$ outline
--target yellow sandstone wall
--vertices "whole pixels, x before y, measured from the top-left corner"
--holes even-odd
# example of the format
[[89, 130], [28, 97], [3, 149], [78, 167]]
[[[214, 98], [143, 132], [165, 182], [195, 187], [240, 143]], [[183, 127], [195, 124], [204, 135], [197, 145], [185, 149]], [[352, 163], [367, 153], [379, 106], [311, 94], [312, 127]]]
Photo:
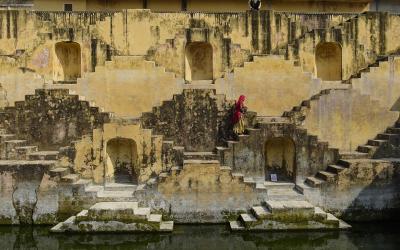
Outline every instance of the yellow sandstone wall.
[[327, 95], [322, 95], [318, 102], [313, 102], [309, 111], [306, 115], [306, 118], [303, 123], [303, 127], [307, 129], [308, 133], [318, 136], [319, 140], [329, 142], [330, 147], [338, 148], [342, 151], [355, 151], [358, 146], [367, 143], [368, 139], [373, 139], [377, 134], [382, 132], [389, 126], [393, 125], [398, 118], [398, 112], [390, 111], [385, 107], [380, 106], [378, 101], [371, 100], [369, 96], [361, 95], [358, 90], [336, 90]]
[[[350, 1], [352, 0], [346, 1], [345, 0], [339, 1], [328, 1], [306, 0], [285, 0], [287, 1], [272, 0], [270, 6], [271, 4], [271, 9], [278, 11], [284, 11], [303, 12], [307, 13], [308, 12], [363, 12], [369, 10], [369, 3], [368, 5], [369, 0], [355, 1]], [[265, 1], [263, 2], [268, 4], [269, 1]]]
[[72, 4], [73, 6], [73, 11], [83, 11], [87, 10], [86, 0], [68, 0], [64, 1], [54, 0], [35, 0], [34, 3], [34, 9], [36, 10], [49, 11], [63, 11], [64, 9], [64, 3]]
[[[324, 1], [310, 0], [271, 0], [263, 2], [261, 9], [270, 9], [278, 11], [307, 12], [362, 12], [370, 9], [369, 4], [370, 0], [361, 0], [339, 1], [328, 0]], [[67, 1], [61, 0], [34, 0], [34, 8], [38, 10], [46, 10], [59, 11], [63, 10], [64, 3], [73, 3], [73, 11], [94, 10], [111, 10], [132, 9], [143, 8], [143, 0], [137, 0], [128, 1], [122, 0], [71, 0]], [[187, 0], [187, 11], [206, 11], [210, 12], [243, 11], [249, 10], [248, 0], [223, 0], [219, 1], [209, 0]], [[147, 8], [156, 11], [181, 11], [181, 0], [147, 0]]]
[[114, 60], [106, 63], [106, 66], [97, 66], [95, 72], [88, 73], [81, 79], [79, 79], [77, 84], [58, 84], [50, 86], [55, 88], [64, 87], [72, 89], [78, 94], [85, 97], [87, 100], [94, 101], [97, 106], [102, 107], [106, 111], [115, 113], [116, 116], [135, 117], [139, 117], [144, 112], [151, 111], [152, 107], [160, 105], [162, 101], [172, 99], [174, 93], [180, 93], [182, 86], [182, 79], [175, 78], [173, 73], [166, 73], [163, 67], [155, 67], [154, 62], [145, 61], [143, 57], [127, 56], [114, 57]]
[[123, 0], [111, 0], [113, 1], [105, 0], [86, 0], [86, 10], [97, 10], [95, 11], [104, 10], [112, 10], [133, 9], [142, 9], [143, 7], [143, 0], [131, 0], [127, 1]]
[[400, 103], [399, 99], [400, 95], [400, 57], [390, 57], [388, 61], [380, 62], [378, 67], [371, 67], [369, 72], [362, 73], [361, 78], [352, 79], [352, 84], [353, 88], [358, 90], [361, 94], [370, 96], [372, 100], [377, 100], [381, 106], [386, 108], [387, 110], [391, 110], [400, 111]]
[[[97, 183], [102, 183], [105, 175], [106, 180], [111, 180], [114, 175], [114, 170], [107, 151], [107, 143], [111, 140], [117, 138], [125, 138], [132, 139], [136, 144], [138, 161], [139, 165], [134, 168], [138, 176], [139, 183], [142, 183], [148, 180], [152, 174], [159, 174], [162, 169], [161, 155], [162, 139], [152, 139], [151, 130], [141, 129], [139, 124], [126, 124], [118, 122], [114, 122], [103, 125], [105, 126], [101, 129], [95, 129], [93, 132], [93, 138], [87, 136], [76, 142], [75, 145], [76, 155], [74, 161], [74, 170], [82, 175], [83, 178], [93, 179]], [[148, 161], [144, 164], [143, 157], [150, 158], [150, 155], [152, 155], [154, 162], [150, 163]]]
[[229, 99], [236, 99], [240, 95], [246, 95], [246, 104], [250, 110], [257, 112], [258, 115], [265, 116], [281, 116], [285, 111], [289, 111], [295, 106], [300, 105], [303, 100], [307, 100], [313, 95], [324, 89], [334, 87], [342, 87], [340, 83], [324, 83], [318, 79], [314, 79], [310, 73], [303, 72], [301, 67], [295, 67], [293, 61], [285, 59], [279, 56], [261, 56], [255, 57], [254, 62], [245, 63], [244, 67], [235, 68], [234, 73], [230, 76], [216, 81], [217, 91], [226, 94]]

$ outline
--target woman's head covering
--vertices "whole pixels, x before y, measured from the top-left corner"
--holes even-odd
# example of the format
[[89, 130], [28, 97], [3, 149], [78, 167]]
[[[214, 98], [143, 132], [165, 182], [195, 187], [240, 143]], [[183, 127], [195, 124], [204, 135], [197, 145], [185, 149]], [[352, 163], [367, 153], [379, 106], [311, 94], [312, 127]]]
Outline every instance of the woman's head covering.
[[238, 122], [240, 119], [241, 118], [243, 105], [244, 105], [245, 97], [244, 95], [240, 95], [239, 99], [238, 100], [235, 104], [235, 108], [233, 117], [232, 121], [234, 124]]
[[240, 95], [239, 99], [238, 100], [239, 103], [243, 103], [245, 100], [245, 96], [244, 95]]

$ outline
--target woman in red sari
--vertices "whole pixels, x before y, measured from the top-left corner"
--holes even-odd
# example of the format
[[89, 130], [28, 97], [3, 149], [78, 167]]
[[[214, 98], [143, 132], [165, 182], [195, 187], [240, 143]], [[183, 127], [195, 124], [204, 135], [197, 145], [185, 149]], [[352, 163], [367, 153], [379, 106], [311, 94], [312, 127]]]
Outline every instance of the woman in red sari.
[[233, 115], [233, 121], [232, 121], [234, 125], [233, 128], [234, 133], [238, 135], [243, 134], [245, 131], [244, 117], [243, 116], [246, 111], [246, 107], [244, 106], [245, 96], [243, 95], [241, 95], [238, 100], [235, 104], [234, 114]]

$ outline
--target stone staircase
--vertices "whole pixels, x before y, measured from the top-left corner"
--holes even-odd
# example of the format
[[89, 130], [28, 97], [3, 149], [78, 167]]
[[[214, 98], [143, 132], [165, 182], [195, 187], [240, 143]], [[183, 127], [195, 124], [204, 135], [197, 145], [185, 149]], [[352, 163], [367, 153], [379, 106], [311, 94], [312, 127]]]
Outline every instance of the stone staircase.
[[[246, 128], [245, 134], [239, 135], [237, 140], [227, 140], [225, 146], [217, 147], [217, 153], [220, 158], [221, 164], [232, 167], [233, 171], [239, 171], [243, 162], [237, 160], [234, 156], [241, 147], [246, 148], [255, 141], [264, 140], [263, 136], [269, 134], [271, 130], [281, 130], [282, 132], [286, 130], [292, 130], [292, 135], [297, 134], [296, 137], [300, 136], [302, 142], [309, 142], [318, 148], [325, 148], [328, 155], [324, 158], [330, 159], [327, 161], [335, 161], [338, 157], [338, 149], [334, 148], [330, 148], [327, 142], [319, 141], [317, 136], [308, 134], [306, 130], [295, 125], [286, 117], [258, 117], [254, 125]], [[260, 180], [254, 179], [252, 180], [256, 182], [260, 182]], [[281, 132], [277, 133], [282, 137]]]
[[138, 202], [123, 202], [98, 202], [87, 210], [83, 210], [75, 216], [71, 217], [65, 221], [58, 224], [50, 230], [55, 233], [72, 232], [90, 233], [109, 232], [171, 232], [173, 229], [173, 221], [164, 221], [161, 214], [151, 213], [150, 208], [139, 207]]
[[[380, 161], [375, 159], [394, 159], [400, 158], [400, 125], [397, 121], [395, 125], [386, 129], [385, 133], [378, 134], [375, 139], [370, 139], [366, 145], [359, 145], [356, 152], [339, 152], [340, 159], [337, 163], [329, 165], [326, 170], [320, 171], [314, 176], [309, 177], [305, 180], [305, 184], [309, 187], [316, 188], [332, 183], [331, 184], [338, 182], [339, 174], [348, 169], [353, 165], [362, 162], [371, 162]], [[299, 188], [302, 192], [305, 187], [303, 185], [299, 185]]]
[[238, 220], [232, 221], [229, 222], [231, 231], [261, 231], [284, 230], [316, 230], [349, 229], [349, 225], [331, 214], [325, 212], [318, 207], [315, 207], [307, 201], [295, 201], [291, 200], [281, 201], [268, 200], [258, 206], [253, 206], [249, 212], [241, 214]]
[[28, 140], [18, 139], [16, 134], [12, 134], [8, 133], [6, 128], [1, 124], [0, 127], [0, 157], [1, 161], [18, 161], [22, 162], [35, 161], [43, 161], [56, 162], [59, 158], [59, 151], [39, 151], [37, 146], [32, 145], [28, 145]]

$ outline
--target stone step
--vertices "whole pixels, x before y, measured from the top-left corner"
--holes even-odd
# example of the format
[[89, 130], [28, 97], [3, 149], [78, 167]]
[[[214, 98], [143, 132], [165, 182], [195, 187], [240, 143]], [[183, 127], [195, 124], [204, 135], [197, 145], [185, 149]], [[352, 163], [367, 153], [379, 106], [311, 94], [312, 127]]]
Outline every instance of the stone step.
[[314, 214], [314, 206], [308, 202], [304, 200], [296, 201], [293, 200], [281, 201], [265, 200], [265, 204], [268, 209], [273, 215], [281, 213], [285, 213], [289, 212], [293, 215], [294, 214], [301, 214], [305, 216], [310, 216]]
[[6, 141], [12, 140], [16, 139], [16, 135], [14, 134], [0, 134], [0, 143], [4, 143]]
[[345, 169], [347, 169], [343, 167], [338, 165], [328, 165], [327, 171], [331, 172], [332, 173], [337, 174], [339, 173]]
[[85, 186], [84, 190], [85, 194], [85, 196], [87, 196], [94, 199], [97, 198], [97, 195], [99, 192], [104, 190], [104, 187], [101, 185], [92, 185], [94, 184], [86, 186]]
[[368, 157], [368, 153], [363, 153], [355, 151], [351, 151], [353, 152], [341, 152], [339, 153], [342, 160], [343, 159], [361, 159], [366, 158]]
[[232, 177], [235, 179], [239, 179], [237, 180], [242, 181], [244, 180], [244, 175], [240, 173], [232, 173]]
[[378, 140], [387, 140], [387, 141], [398, 137], [400, 135], [396, 134], [392, 134], [384, 133], [380, 133], [382, 134], [378, 134], [377, 137]]
[[137, 188], [137, 185], [130, 184], [116, 183], [107, 183], [106, 185], [105, 183], [104, 190], [107, 191], [130, 191], [134, 192]]
[[268, 200], [278, 201], [293, 200], [299, 201], [304, 200], [304, 196], [296, 190], [294, 188], [292, 189], [276, 189], [268, 190], [267, 193]]
[[338, 165], [345, 168], [349, 168], [351, 166], [352, 162], [348, 160], [344, 159], [340, 159], [335, 165]]
[[89, 215], [89, 211], [87, 210], [83, 210], [77, 214], [76, 217], [76, 221], [78, 222], [87, 221], [89, 218], [88, 213]]
[[[97, 197], [100, 198], [102, 198], [107, 200], [118, 201], [123, 200], [127, 198], [133, 198], [134, 196], [132, 191], [109, 191], [101, 190], [97, 193]], [[137, 188], [136, 192], [138, 190]]]
[[256, 183], [256, 185], [255, 189], [258, 191], [265, 192], [267, 189], [263, 183]]
[[72, 183], [70, 184], [74, 183], [79, 180], [80, 176], [79, 178], [79, 175], [75, 174], [70, 174], [63, 176], [61, 179], [61, 181], [68, 183]]
[[39, 152], [34, 152], [29, 154], [28, 156], [30, 160], [57, 160], [58, 158], [59, 152], [57, 151], [37, 151]]
[[321, 179], [314, 177], [307, 177], [305, 181], [306, 184], [312, 187], [320, 187], [325, 181]]
[[56, 168], [49, 171], [51, 172], [49, 172], [51, 177], [57, 177], [61, 178], [69, 174], [70, 174], [70, 172], [69, 168], [58, 167], [60, 168]]
[[0, 167], [5, 167], [14, 168], [17, 166], [21, 166], [25, 167], [32, 166], [40, 166], [44, 168], [45, 169], [52, 169], [54, 166], [56, 162], [57, 161], [42, 160], [44, 161], [36, 161], [18, 160], [0, 160]]
[[387, 142], [387, 140], [380, 140], [376, 139], [374, 140], [368, 140], [368, 143], [367, 144], [369, 145], [378, 147]]
[[160, 214], [150, 214], [148, 218], [148, 221], [154, 223], [161, 223], [162, 221], [162, 215]]
[[323, 180], [326, 181], [330, 182], [335, 180], [337, 176], [336, 174], [330, 172], [324, 171], [319, 171], [316, 175], [318, 178]]
[[239, 221], [231, 221], [229, 222], [230, 226], [230, 229], [233, 231], [240, 231], [245, 230], [245, 228], [241, 222]]
[[326, 220], [327, 216], [327, 213], [320, 208], [319, 207], [315, 207], [314, 211], [314, 215], [315, 219], [320, 220]]
[[257, 218], [252, 215], [253, 214], [243, 213], [245, 214], [241, 214], [239, 218], [241, 222], [246, 226], [244, 227], [251, 227], [256, 221], [257, 223]]
[[174, 227], [174, 222], [172, 221], [162, 221], [159, 228], [161, 232], [172, 232]]
[[256, 128], [246, 128], [246, 130], [247, 134], [251, 136], [254, 135], [259, 134], [261, 130], [262, 129]]
[[28, 155], [30, 154], [38, 151], [38, 147], [36, 146], [22, 146], [20, 147], [16, 147], [15, 149], [17, 153], [19, 159], [23, 159], [25, 160], [29, 159]]
[[329, 213], [327, 213], [326, 217], [326, 221], [327, 223], [332, 224], [338, 227], [339, 227], [339, 223], [340, 223], [339, 219], [337, 218], [333, 215]]
[[389, 134], [400, 134], [400, 127], [389, 127], [391, 128], [387, 128], [386, 132]]
[[148, 207], [141, 207], [143, 208], [138, 208], [134, 210], [134, 214], [135, 216], [140, 218], [141, 219], [148, 219], [151, 213], [151, 209]]
[[26, 140], [8, 140], [3, 143], [2, 152], [2, 157], [4, 157], [6, 159], [18, 159], [18, 155], [16, 151], [16, 147], [18, 147], [25, 146], [27, 142]]
[[206, 166], [207, 165], [219, 165], [219, 161], [217, 160], [184, 160], [184, 168], [190, 165], [193, 165], [201, 167], [202, 165]]
[[253, 206], [251, 209], [252, 212], [255, 217], [260, 220], [266, 219], [270, 217], [271, 215], [271, 213], [266, 207], [262, 206]]
[[251, 186], [252, 188], [256, 188], [257, 183], [256, 182], [252, 177], [244, 177], [243, 180], [243, 182], [247, 185]]
[[83, 188], [83, 192], [87, 192], [85, 190], [87, 189], [85, 188], [91, 185], [92, 185], [92, 180], [88, 179], [79, 179], [75, 182], [71, 184], [73, 184], [73, 186], [77, 187], [81, 187]]
[[184, 152], [184, 160], [218, 160], [218, 155], [212, 152]]
[[[87, 220], [100, 221], [132, 221], [136, 219], [143, 219], [142, 215], [135, 216], [135, 210], [139, 210], [138, 202], [99, 202], [89, 208], [87, 218]], [[139, 213], [143, 213], [140, 210]], [[144, 218], [147, 219], [147, 217]]]
[[280, 181], [276, 182], [269, 181], [265, 181], [264, 184], [264, 185], [268, 190], [275, 189], [293, 189], [295, 187], [295, 183], [289, 182]]
[[361, 145], [363, 146], [358, 146], [357, 151], [360, 152], [369, 154], [370, 153], [377, 149], [377, 147], [376, 146], [368, 145]]

